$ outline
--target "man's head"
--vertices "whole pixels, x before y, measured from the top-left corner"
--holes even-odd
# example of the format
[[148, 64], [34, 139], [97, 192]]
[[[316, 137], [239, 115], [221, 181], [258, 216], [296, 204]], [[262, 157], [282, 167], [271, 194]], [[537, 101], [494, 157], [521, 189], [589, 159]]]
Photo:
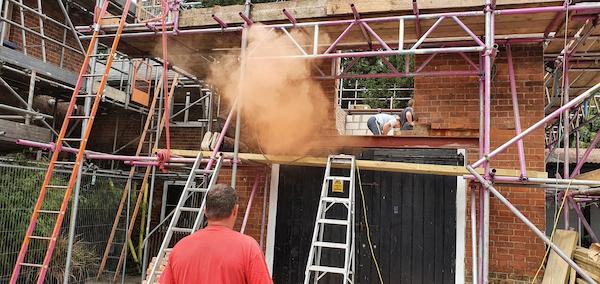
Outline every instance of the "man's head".
[[232, 228], [237, 216], [238, 207], [238, 198], [234, 189], [228, 185], [222, 184], [217, 184], [206, 194], [206, 204], [205, 213], [206, 217], [209, 222], [214, 221], [222, 222], [227, 224], [228, 226], [230, 222]]
[[410, 107], [413, 107], [415, 102], [414, 99], [410, 99], [407, 104], [409, 108]]

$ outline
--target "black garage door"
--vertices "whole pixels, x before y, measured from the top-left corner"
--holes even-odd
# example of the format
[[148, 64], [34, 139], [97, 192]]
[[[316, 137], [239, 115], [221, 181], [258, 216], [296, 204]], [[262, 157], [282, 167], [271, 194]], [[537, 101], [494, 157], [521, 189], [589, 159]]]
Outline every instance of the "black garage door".
[[[385, 283], [454, 283], [456, 231], [456, 177], [365, 171], [361, 171], [361, 176], [373, 246]], [[274, 283], [302, 283], [304, 276], [304, 272], [311, 240], [324, 169], [319, 168], [282, 166], [280, 170], [274, 258]], [[462, 165], [463, 157], [456, 154], [456, 150], [370, 150], [363, 153], [361, 159], [455, 165]], [[357, 283], [378, 283], [378, 276], [372, 260], [366, 233], [359, 188], [356, 188], [356, 270]]]

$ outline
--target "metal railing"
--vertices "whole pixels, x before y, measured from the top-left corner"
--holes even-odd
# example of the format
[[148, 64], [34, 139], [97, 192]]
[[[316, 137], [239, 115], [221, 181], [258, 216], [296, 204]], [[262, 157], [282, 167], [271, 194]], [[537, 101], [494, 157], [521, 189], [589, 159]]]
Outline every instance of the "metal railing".
[[[374, 89], [378, 91], [384, 91], [388, 93], [390, 97], [370, 98], [365, 96], [369, 90], [375, 90], [361, 86], [358, 79], [340, 79], [340, 86], [337, 91], [337, 104], [343, 109], [351, 109], [353, 105], [364, 104], [369, 104], [369, 101], [377, 100], [385, 102], [385, 106], [389, 106], [389, 109], [398, 109], [398, 103], [403, 101], [405, 102], [412, 98], [414, 87], [401, 87], [393, 86], [389, 88]], [[402, 106], [405, 104], [401, 103], [399, 104]]]

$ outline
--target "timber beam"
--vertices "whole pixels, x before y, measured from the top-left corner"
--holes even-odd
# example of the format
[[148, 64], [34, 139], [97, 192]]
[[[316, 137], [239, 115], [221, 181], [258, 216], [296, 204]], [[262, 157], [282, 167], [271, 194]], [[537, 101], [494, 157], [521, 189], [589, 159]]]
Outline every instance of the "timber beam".
[[[356, 160], [359, 169], [364, 170], [391, 172], [453, 176], [462, 176], [470, 174], [463, 166], [438, 165], [397, 162], [376, 161], [368, 160]], [[238, 157], [242, 162], [246, 162], [266, 165], [273, 164], [277, 164], [299, 166], [322, 167], [326, 167], [327, 157], [322, 157], [270, 155], [250, 153], [239, 153]], [[196, 157], [200, 151], [188, 150], [171, 149], [171, 154], [175, 156], [190, 157]], [[496, 175], [503, 176], [519, 177], [521, 173], [517, 170], [509, 169], [496, 169]], [[528, 177], [543, 178], [547, 177], [547, 172], [528, 171]], [[202, 157], [210, 157], [211, 152], [202, 151]], [[231, 157], [232, 153], [222, 153], [227, 157]], [[484, 170], [477, 169], [481, 174]]]

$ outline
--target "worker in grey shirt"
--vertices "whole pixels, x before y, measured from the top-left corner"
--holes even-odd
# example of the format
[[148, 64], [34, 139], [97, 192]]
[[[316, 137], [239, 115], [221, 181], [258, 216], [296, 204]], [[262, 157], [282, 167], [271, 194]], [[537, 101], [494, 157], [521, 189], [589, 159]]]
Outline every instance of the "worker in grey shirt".
[[407, 104], [407, 107], [403, 109], [403, 110], [400, 116], [401, 128], [403, 130], [411, 130], [413, 129], [415, 125], [415, 121], [417, 120], [414, 109], [414, 103], [415, 103], [414, 99], [410, 99]]
[[399, 115], [392, 115], [383, 113], [379, 113], [369, 118], [367, 122], [367, 126], [371, 132], [375, 135], [387, 135], [389, 131], [393, 128], [399, 128], [401, 124]]

